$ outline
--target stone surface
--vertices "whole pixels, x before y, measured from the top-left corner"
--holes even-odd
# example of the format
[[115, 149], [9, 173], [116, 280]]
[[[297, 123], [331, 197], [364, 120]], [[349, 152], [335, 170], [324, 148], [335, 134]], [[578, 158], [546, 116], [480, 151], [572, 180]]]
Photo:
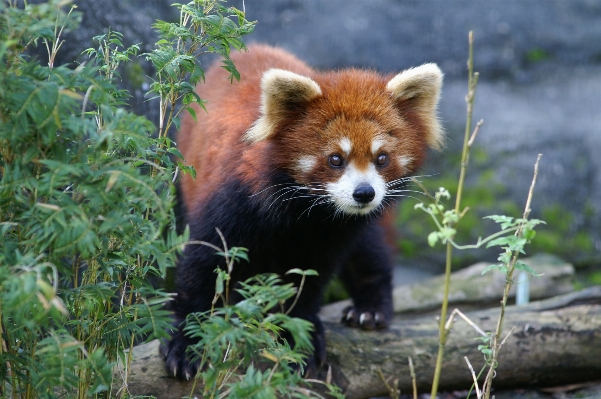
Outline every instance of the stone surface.
[[[480, 262], [456, 272], [452, 273], [449, 291], [449, 305], [451, 309], [458, 307], [463, 311], [498, 306], [503, 294], [503, 289], [505, 282], [505, 275], [496, 270], [481, 274], [491, 264], [486, 262]], [[542, 254], [521, 260], [536, 272], [538, 276], [529, 278], [529, 294], [530, 300], [535, 301], [569, 293], [574, 290], [574, 269], [572, 265], [554, 256]], [[444, 282], [444, 276], [435, 276], [409, 285], [396, 287], [393, 292], [394, 311], [398, 314], [415, 313], [423, 314], [432, 311], [438, 314], [442, 302]], [[342, 310], [352, 303], [349, 299], [324, 306], [320, 313], [320, 318], [325, 321], [336, 322], [340, 320]], [[510, 292], [509, 303], [514, 303], [517, 284], [514, 284]], [[514, 282], [519, 278], [517, 272], [514, 276]]]

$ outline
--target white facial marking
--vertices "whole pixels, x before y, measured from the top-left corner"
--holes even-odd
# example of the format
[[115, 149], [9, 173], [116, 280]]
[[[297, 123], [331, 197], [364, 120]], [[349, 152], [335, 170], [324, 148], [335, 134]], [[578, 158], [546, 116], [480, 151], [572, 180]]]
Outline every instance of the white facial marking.
[[412, 164], [414, 160], [412, 157], [408, 156], [399, 156], [398, 159], [398, 163], [403, 169], [407, 168], [410, 164]]
[[377, 138], [373, 140], [371, 146], [371, 151], [374, 156], [378, 155], [378, 152], [379, 150], [385, 142], [384, 140], [378, 139]]
[[299, 171], [303, 173], [308, 173], [313, 170], [315, 166], [317, 161], [316, 157], [308, 155], [304, 155], [306, 156], [301, 156], [298, 160], [296, 164]]
[[340, 140], [339, 145], [340, 147], [345, 154], [343, 154], [347, 156], [350, 154], [352, 147], [351, 140], [346, 137], [344, 137]]
[[[383, 199], [386, 191], [386, 183], [383, 177], [378, 173], [374, 164], [370, 164], [366, 171], [359, 171], [352, 161], [346, 167], [343, 175], [336, 182], [328, 183], [326, 186], [327, 191], [331, 196], [334, 203], [341, 211], [347, 214], [355, 214], [364, 215], [368, 214], [381, 205]], [[362, 203], [358, 202], [354, 199], [353, 194], [359, 185], [368, 184], [374, 189], [375, 195], [373, 199], [367, 203]]]

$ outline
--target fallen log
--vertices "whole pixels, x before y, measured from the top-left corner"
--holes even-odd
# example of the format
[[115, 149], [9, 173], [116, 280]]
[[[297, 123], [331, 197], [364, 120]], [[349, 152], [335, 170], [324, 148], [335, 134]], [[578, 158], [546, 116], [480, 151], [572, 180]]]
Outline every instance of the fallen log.
[[[565, 295], [519, 307], [511, 306], [507, 309], [504, 334], [510, 334], [500, 353], [496, 377], [492, 385], [498, 387], [550, 386], [600, 379], [601, 372], [601, 286]], [[438, 323], [433, 316], [419, 317], [396, 317], [391, 327], [387, 331], [369, 332], [345, 327], [335, 323], [325, 323], [329, 365], [332, 369], [333, 382], [342, 388], [348, 399], [363, 398], [385, 394], [387, 390], [381, 376], [390, 381], [397, 379], [399, 388], [406, 393], [411, 392], [411, 381], [407, 358], [411, 357], [415, 368], [417, 386], [420, 393], [429, 392], [438, 344]], [[163, 362], [158, 355], [158, 342], [154, 341], [134, 348], [134, 358], [126, 385], [121, 382], [117, 388], [126, 386], [130, 393], [136, 395], [153, 395], [162, 399], [179, 398], [190, 394], [191, 383], [178, 381], [166, 375]], [[440, 389], [469, 389], [473, 379], [463, 357], [467, 357], [477, 372], [484, 364], [483, 355], [477, 350], [479, 333], [459, 318], [453, 326], [446, 347], [440, 384]], [[468, 312], [467, 316], [484, 331], [494, 330], [499, 311], [498, 307], [487, 310]], [[115, 370], [117, 378], [121, 372]]]
[[[493, 382], [494, 387], [556, 386], [561, 384], [597, 380], [601, 377], [601, 286], [591, 289], [546, 300], [519, 307], [511, 306], [506, 309], [504, 335], [511, 334], [500, 351], [496, 377]], [[366, 332], [346, 329], [340, 325], [328, 324], [328, 356], [333, 368], [335, 383], [343, 389], [349, 399], [370, 397], [388, 393], [379, 374], [390, 380], [398, 379], [398, 387], [405, 393], [410, 393], [411, 385], [408, 357], [412, 357], [419, 392], [424, 393], [430, 390], [438, 344], [438, 322], [430, 317], [420, 317], [411, 319], [396, 319], [389, 330], [375, 336]], [[484, 365], [483, 355], [478, 351], [479, 335], [469, 324], [459, 318], [454, 324], [446, 345], [440, 384], [440, 389], [470, 389], [472, 378], [464, 357], [467, 357], [477, 373]], [[484, 331], [493, 331], [498, 320], [499, 308], [466, 313], [468, 317]]]

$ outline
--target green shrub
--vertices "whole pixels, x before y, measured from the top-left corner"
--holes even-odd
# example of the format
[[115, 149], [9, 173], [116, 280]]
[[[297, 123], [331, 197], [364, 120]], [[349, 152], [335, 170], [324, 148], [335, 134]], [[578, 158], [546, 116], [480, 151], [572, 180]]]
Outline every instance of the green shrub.
[[73, 27], [76, 14], [61, 11], [59, 0], [48, 3], [17, 8], [3, 2], [0, 7], [5, 19], [0, 34], [0, 222], [0, 302], [3, 345], [0, 354], [0, 369], [3, 393], [11, 392], [15, 397], [110, 396], [113, 363], [120, 357], [125, 361], [125, 349], [131, 347], [136, 339], [164, 337], [169, 315], [161, 308], [168, 295], [150, 286], [149, 277], [161, 275], [174, 264], [178, 249], [187, 239], [174, 232], [172, 166], [170, 161], [156, 150], [158, 143], [152, 136], [155, 128], [149, 121], [117, 107], [124, 97], [100, 66], [71, 69], [63, 66], [45, 66], [23, 54], [33, 45], [45, 40], [53, 59], [61, 26]]
[[[184, 79], [190, 75], [198, 81], [203, 75], [189, 48], [178, 48], [182, 53], [170, 52], [164, 68], [159, 71], [152, 90], [161, 100], [161, 110], [171, 112], [165, 116], [157, 138], [155, 126], [146, 119], [124, 110], [128, 94], [115, 86], [119, 65], [137, 54], [138, 46], [123, 48], [120, 35], [114, 31], [97, 37], [98, 48], [86, 51], [96, 62], [75, 69], [54, 65], [54, 57], [62, 44], [61, 33], [77, 26], [79, 14], [64, 10], [65, 1], [52, 0], [44, 4], [17, 6], [16, 2], [0, 2], [0, 170], [0, 356], [1, 394], [21, 398], [112, 396], [112, 367], [118, 359], [128, 365], [127, 351], [137, 340], [167, 337], [169, 314], [162, 308], [169, 295], [153, 287], [149, 279], [163, 276], [187, 240], [187, 232], [179, 236], [175, 230], [173, 181], [179, 167], [169, 157], [179, 154], [165, 134], [177, 115], [176, 102], [184, 96], [184, 105], [201, 101]], [[164, 54], [173, 41], [204, 39], [195, 47], [210, 46], [208, 50], [221, 54], [234, 77], [238, 74], [229, 60], [229, 47], [243, 48], [238, 37], [253, 30], [238, 10], [225, 8], [213, 1], [197, 1], [179, 7], [187, 12], [190, 34], [164, 38], [148, 57], [156, 64], [158, 54]], [[48, 67], [27, 55], [28, 49], [45, 43], [50, 61]], [[163, 33], [174, 26], [159, 21]], [[238, 29], [229, 17], [234, 15], [242, 26]], [[194, 29], [207, 33], [195, 36]]]

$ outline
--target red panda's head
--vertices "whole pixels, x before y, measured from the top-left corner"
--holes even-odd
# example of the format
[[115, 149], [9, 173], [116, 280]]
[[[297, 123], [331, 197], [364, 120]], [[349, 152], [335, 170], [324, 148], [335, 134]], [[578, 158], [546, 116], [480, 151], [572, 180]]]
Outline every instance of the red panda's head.
[[395, 196], [404, 179], [420, 166], [427, 148], [441, 149], [443, 133], [436, 114], [443, 74], [435, 64], [426, 64], [419, 67], [407, 70], [389, 79], [370, 71], [350, 70], [315, 75], [309, 77], [278, 69], [271, 69], [263, 75], [261, 86], [261, 116], [245, 134], [244, 139], [252, 143], [268, 141], [273, 150], [274, 164], [286, 170], [300, 186], [327, 202], [335, 205], [336, 210], [348, 214], [368, 214], [381, 206], [388, 196]]

